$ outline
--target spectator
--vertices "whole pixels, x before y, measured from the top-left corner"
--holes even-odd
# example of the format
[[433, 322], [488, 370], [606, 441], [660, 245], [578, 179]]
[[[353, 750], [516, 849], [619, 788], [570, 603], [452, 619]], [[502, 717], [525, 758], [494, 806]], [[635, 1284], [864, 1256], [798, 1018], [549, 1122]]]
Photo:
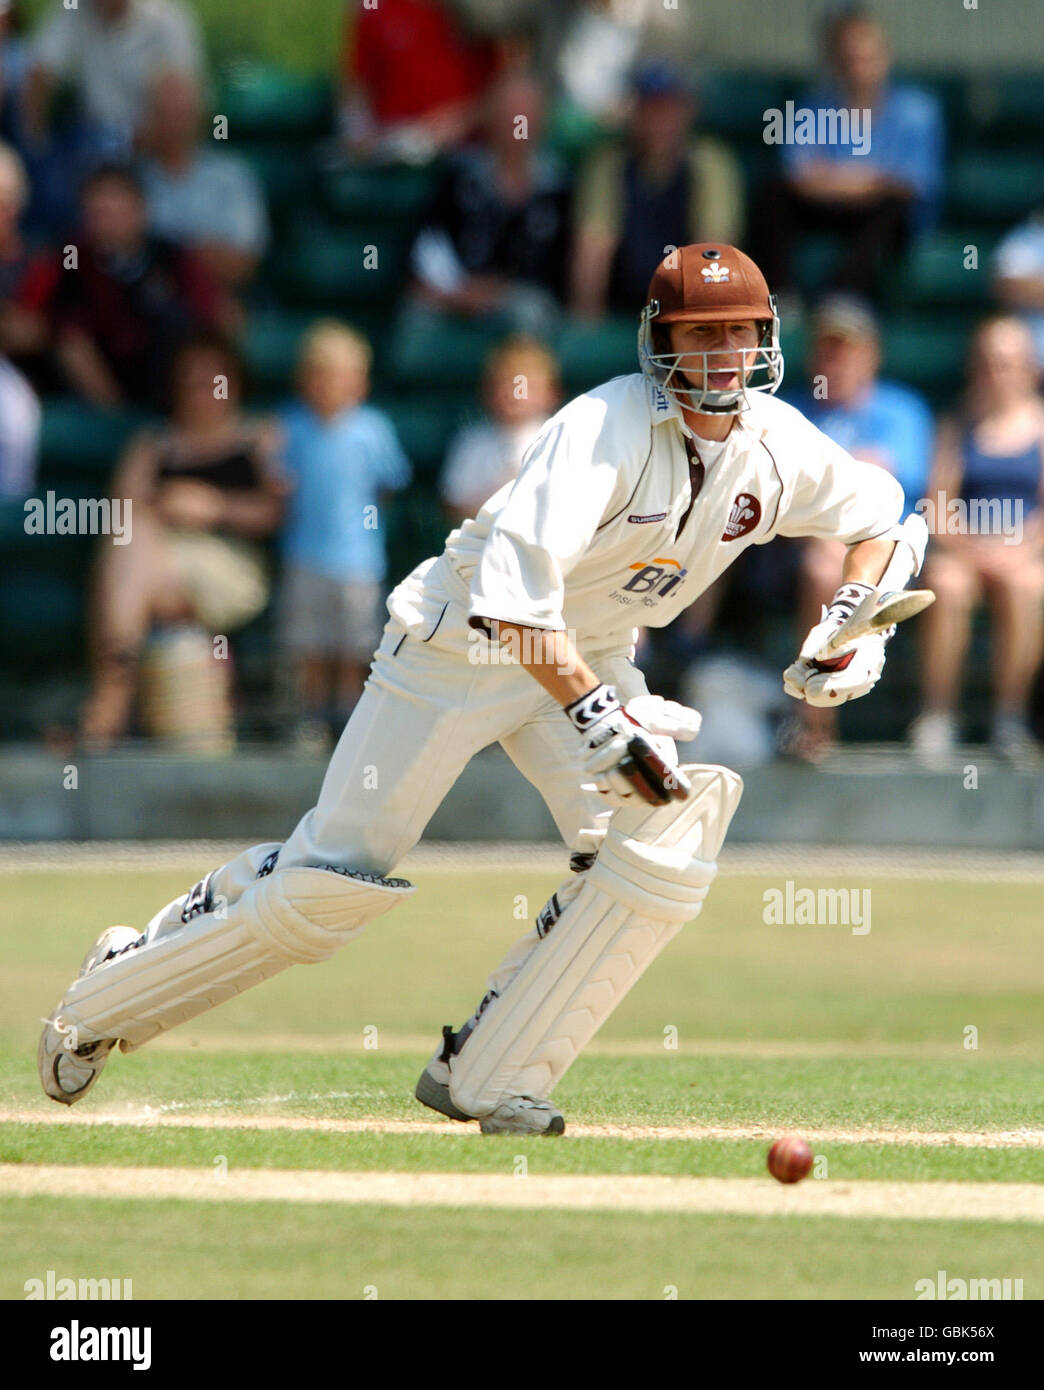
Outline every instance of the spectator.
[[669, 57], [687, 66], [694, 62], [702, 45], [703, 26], [694, 22], [680, 23], [677, 6], [665, 6], [662, 0], [574, 0], [568, 3], [529, 8], [538, 27], [537, 53], [541, 71], [549, 72], [570, 124], [584, 121], [591, 132], [617, 125], [626, 113], [631, 73], [635, 65], [648, 59]]
[[911, 234], [931, 226], [937, 217], [942, 178], [943, 122], [938, 102], [926, 92], [890, 79], [891, 54], [883, 29], [867, 11], [856, 8], [830, 20], [826, 28], [826, 53], [834, 80], [803, 97], [796, 105], [815, 114], [817, 132], [832, 129], [822, 112], [853, 111], [863, 124], [860, 133], [851, 124], [851, 140], [809, 144], [789, 143], [784, 146], [782, 176], [769, 184], [755, 225], [761, 240], [759, 262], [776, 292], [792, 291], [792, 252], [799, 233], [830, 232], [841, 238], [843, 251], [832, 285], [872, 298], [880, 266], [902, 251]]
[[492, 350], [485, 363], [482, 386], [482, 397], [486, 418], [459, 431], [450, 444], [439, 485], [444, 506], [455, 524], [477, 515], [485, 501], [516, 478], [524, 453], [555, 408], [560, 394], [557, 363], [552, 353], [537, 340], [518, 336], [507, 339]]
[[[877, 379], [881, 355], [878, 329], [874, 316], [862, 301], [838, 294], [826, 299], [815, 314], [809, 364], [811, 391], [793, 402], [816, 426], [857, 459], [878, 464], [896, 477], [903, 487], [908, 510], [913, 510], [925, 494], [932, 455], [933, 425], [930, 409], [918, 394], [903, 385]], [[835, 541], [811, 539], [802, 543], [798, 565], [798, 627], [805, 632], [819, 621], [822, 605], [829, 602], [837, 586], [845, 548]], [[802, 704], [795, 718], [792, 714], [782, 740], [784, 750], [814, 762], [827, 755], [836, 738], [836, 711]]]
[[[227, 634], [246, 624], [266, 606], [268, 591], [265, 556], [259, 542], [274, 531], [282, 517], [285, 489], [276, 459], [277, 436], [272, 423], [248, 421], [241, 412], [241, 370], [237, 356], [219, 337], [199, 336], [182, 345], [171, 368], [173, 410], [166, 426], [138, 436], [128, 447], [113, 480], [113, 496], [131, 501], [130, 543], [102, 545], [94, 578], [89, 633], [93, 686], [82, 715], [81, 733], [90, 747], [105, 748], [124, 735], [130, 718], [142, 648], [153, 624], [200, 623], [212, 633]], [[224, 379], [225, 392], [215, 391], [215, 382]]]
[[545, 97], [536, 80], [519, 72], [502, 77], [489, 92], [483, 117], [484, 146], [461, 153], [451, 161], [426, 224], [414, 244], [411, 262], [416, 281], [416, 305], [435, 313], [485, 319], [491, 326], [545, 337], [557, 318], [557, 298], [561, 295], [567, 238], [567, 189], [563, 171], [555, 159], [539, 150]]
[[249, 165], [240, 157], [202, 139], [204, 115], [198, 84], [192, 74], [169, 72], [156, 80], [139, 140], [145, 159], [142, 171], [151, 230], [159, 236], [192, 248], [215, 280], [232, 293], [240, 289], [252, 276], [265, 249], [268, 232], [264, 195]]
[[909, 731], [916, 752], [928, 761], [941, 757], [951, 749], [958, 733], [955, 711], [974, 610], [984, 598], [991, 613], [992, 741], [998, 753], [1014, 761], [1036, 760], [1038, 749], [1026, 723], [1026, 702], [1044, 650], [1044, 413], [1032, 339], [1025, 323], [1010, 317], [994, 317], [979, 327], [969, 357], [968, 387], [963, 412], [940, 427], [935, 466], [928, 490], [930, 528], [933, 532], [923, 582], [936, 591], [937, 601], [921, 618], [923, 711]]
[[995, 291], [1001, 304], [1025, 322], [1033, 337], [1038, 365], [1044, 369], [1044, 211], [1040, 211], [1008, 234], [997, 248], [993, 267]]
[[28, 263], [28, 255], [22, 235], [20, 223], [29, 195], [28, 182], [24, 166], [15, 149], [0, 143], [0, 310], [11, 298], [24, 273]]
[[659, 61], [639, 67], [633, 82], [635, 104], [628, 125], [626, 144], [603, 146], [590, 156], [580, 179], [575, 208], [576, 233], [572, 258], [571, 302], [574, 312], [597, 317], [609, 308], [630, 314], [644, 299], [648, 284], [648, 267], [663, 258], [666, 247], [717, 238], [734, 245], [742, 240], [743, 186], [740, 168], [726, 147], [715, 139], [691, 136], [694, 107], [693, 95], [681, 71]]
[[455, 148], [473, 128], [477, 101], [492, 73], [493, 49], [488, 43], [477, 41], [462, 32], [447, 5], [438, 0], [381, 0], [380, 6], [361, 4], [354, 5], [354, 27], [346, 30], [342, 58], [341, 125], [345, 146], [354, 157], [427, 161], [443, 150]]
[[144, 195], [135, 175], [121, 166], [99, 166], [84, 183], [82, 233], [70, 240], [76, 263], [69, 262], [70, 251], [52, 251], [33, 261], [21, 285], [15, 306], [19, 316], [19, 343], [23, 350], [49, 342], [70, 390], [101, 409], [139, 403], [157, 407], [163, 404], [171, 359], [180, 342], [201, 329], [229, 326], [233, 316], [229, 305], [194, 253], [148, 235]]
[[32, 490], [35, 482], [40, 430], [40, 407], [37, 397], [25, 377], [5, 358], [0, 357], [0, 498], [26, 498]]
[[32, 41], [24, 95], [26, 136], [39, 143], [48, 133], [48, 104], [58, 81], [72, 82], [97, 155], [109, 158], [128, 155], [135, 132], [145, 117], [150, 92], [159, 74], [172, 70], [200, 76], [204, 68], [198, 27], [192, 11], [175, 0], [81, 0], [71, 9], [56, 0], [52, 12]]
[[299, 362], [299, 399], [284, 412], [285, 462], [293, 490], [281, 545], [286, 565], [282, 596], [282, 642], [290, 656], [298, 686], [301, 716], [298, 733], [301, 744], [325, 740], [325, 724], [335, 724], [337, 733], [357, 699], [380, 632], [379, 607], [386, 560], [379, 506], [384, 494], [408, 486], [412, 472], [387, 416], [367, 403], [371, 349], [363, 337], [335, 321], [321, 321], [307, 335]]
[[27, 47], [21, 35], [22, 21], [19, 9], [14, 0], [0, 0], [0, 137], [18, 147], [21, 137], [21, 113], [22, 89], [27, 70]]

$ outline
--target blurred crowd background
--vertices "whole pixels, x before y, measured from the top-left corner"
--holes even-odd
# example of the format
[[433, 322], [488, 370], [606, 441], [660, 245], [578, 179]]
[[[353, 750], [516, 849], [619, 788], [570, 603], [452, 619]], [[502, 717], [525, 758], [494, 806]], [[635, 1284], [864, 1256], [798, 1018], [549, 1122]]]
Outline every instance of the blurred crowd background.
[[[929, 765], [969, 738], [1018, 763], [1034, 762], [1044, 721], [1041, 655], [1044, 626], [1044, 411], [1039, 391], [1044, 352], [1044, 99], [1039, 48], [979, 72], [905, 63], [876, 7], [811, 3], [817, 27], [799, 69], [776, 70], [751, 33], [757, 64], [715, 63], [715, 27], [730, 23], [730, 8], [643, 0], [387, 0], [268, 5], [229, 39], [229, 5], [163, 0], [79, 0], [78, 5], [0, 3], [0, 739], [98, 751], [141, 739], [219, 754], [248, 739], [326, 750], [362, 687], [388, 589], [511, 476], [541, 423], [569, 396], [636, 367], [637, 318], [652, 270], [669, 246], [720, 237], [756, 256], [779, 297], [786, 368], [782, 395], [849, 450], [895, 473], [912, 509], [929, 498], [937, 531], [925, 576], [939, 602], [891, 643], [885, 678], [873, 697], [837, 714], [786, 708], [779, 675], [840, 578], [840, 545], [780, 541], [753, 549], [669, 631], [643, 634], [640, 659], [655, 691], [693, 701], [706, 715], [701, 757], [746, 763], [781, 755], [819, 761], [837, 744], [906, 739]], [[132, 499], [132, 540], [27, 529], [26, 499]], [[871, 149], [765, 141], [766, 112], [871, 109]], [[993, 534], [948, 534], [948, 501], [988, 503]]]

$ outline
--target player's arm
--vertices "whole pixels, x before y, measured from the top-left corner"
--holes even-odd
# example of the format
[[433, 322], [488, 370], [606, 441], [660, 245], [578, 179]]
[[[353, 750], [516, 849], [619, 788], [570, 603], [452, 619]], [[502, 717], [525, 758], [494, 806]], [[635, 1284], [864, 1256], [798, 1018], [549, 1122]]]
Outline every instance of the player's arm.
[[674, 749], [657, 742], [661, 739], [694, 738], [702, 720], [696, 711], [648, 694], [622, 704], [613, 685], [604, 684], [580, 655], [566, 631], [539, 629], [502, 621], [495, 625], [495, 635], [542, 688], [563, 706], [563, 710], [585, 744], [584, 770], [600, 793], [619, 806], [637, 798], [657, 806], [688, 797], [690, 782], [675, 762]]
[[896, 541], [889, 538], [873, 538], [852, 544], [847, 548], [842, 569], [842, 583], [860, 583], [876, 587], [882, 578], [893, 553]]

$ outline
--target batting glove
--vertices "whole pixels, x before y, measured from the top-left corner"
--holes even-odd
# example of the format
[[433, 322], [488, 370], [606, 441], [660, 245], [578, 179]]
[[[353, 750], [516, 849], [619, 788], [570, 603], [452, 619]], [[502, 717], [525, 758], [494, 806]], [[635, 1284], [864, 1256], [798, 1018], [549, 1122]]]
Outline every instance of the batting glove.
[[698, 730], [702, 716], [686, 707], [652, 696], [639, 696], [626, 707], [621, 705], [612, 686], [602, 684], [567, 706], [565, 712], [585, 742], [584, 769], [593, 786], [615, 806], [632, 804], [635, 797], [657, 806], [686, 798], [691, 787], [676, 763], [672, 737], [692, 738]]

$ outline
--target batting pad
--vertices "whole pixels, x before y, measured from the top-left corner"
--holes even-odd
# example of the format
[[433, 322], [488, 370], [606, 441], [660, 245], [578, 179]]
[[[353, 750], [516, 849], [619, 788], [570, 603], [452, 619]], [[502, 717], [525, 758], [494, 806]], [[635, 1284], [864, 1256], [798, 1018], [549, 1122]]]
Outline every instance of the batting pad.
[[595, 864], [583, 874], [578, 892], [573, 879], [559, 896], [571, 895], [551, 930], [533, 949], [504, 992], [485, 1008], [460, 1052], [450, 1060], [449, 1090], [452, 1100], [463, 1112], [478, 1117], [490, 1114], [505, 1098], [519, 1096], [546, 1099], [574, 1060], [656, 956], [685, 923], [698, 915], [717, 870], [716, 859], [743, 790], [742, 778], [725, 767], [698, 765], [684, 767], [694, 789], [685, 803], [656, 808], [644, 804], [615, 811]]
[[324, 961], [368, 923], [396, 906], [415, 889], [405, 880], [352, 874], [334, 869], [293, 867], [256, 880], [229, 906], [197, 915], [178, 928], [132, 948], [72, 984], [55, 1013], [65, 1028], [75, 1027], [81, 1044], [102, 1038], [119, 1038], [127, 1051], [229, 999], [294, 964]]

